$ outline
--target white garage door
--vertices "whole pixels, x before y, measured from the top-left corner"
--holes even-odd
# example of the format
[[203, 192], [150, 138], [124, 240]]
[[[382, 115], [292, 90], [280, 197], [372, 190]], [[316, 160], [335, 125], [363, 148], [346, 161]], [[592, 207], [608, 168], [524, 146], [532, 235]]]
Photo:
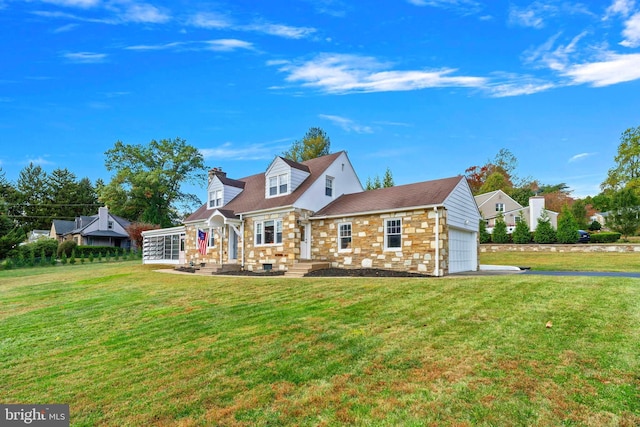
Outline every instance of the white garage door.
[[477, 245], [475, 233], [456, 229], [449, 229], [449, 273], [454, 273], [468, 271], [477, 271]]

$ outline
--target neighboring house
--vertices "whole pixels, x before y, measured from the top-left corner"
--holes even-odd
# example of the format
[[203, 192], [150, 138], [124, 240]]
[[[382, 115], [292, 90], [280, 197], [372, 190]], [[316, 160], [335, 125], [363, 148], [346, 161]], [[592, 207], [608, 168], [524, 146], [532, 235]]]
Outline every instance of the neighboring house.
[[29, 233], [28, 238], [26, 243], [32, 243], [42, 238], [46, 238], [50, 237], [50, 231], [48, 230], [33, 230]]
[[77, 245], [96, 246], [105, 246], [131, 248], [132, 242], [126, 229], [130, 225], [130, 221], [115, 215], [110, 214], [107, 207], [100, 207], [97, 215], [77, 217], [74, 221], [60, 220], [53, 220], [49, 236], [56, 239], [60, 242], [71, 240], [76, 241]]
[[545, 200], [543, 196], [534, 196], [529, 199], [529, 206], [524, 207], [501, 190], [498, 190], [474, 196], [481, 214], [487, 226], [487, 231], [491, 233], [495, 225], [495, 221], [501, 212], [509, 233], [513, 231], [518, 221], [525, 221], [531, 231], [536, 231], [538, 220], [542, 214], [543, 210], [546, 210], [553, 228], [557, 230], [558, 213], [551, 211], [545, 209], [545, 204]]
[[478, 232], [480, 215], [466, 180], [462, 177], [457, 177], [368, 191], [364, 190], [345, 151], [298, 163], [277, 156], [264, 172], [241, 179], [230, 179], [219, 169], [210, 170], [206, 203], [184, 221], [184, 226], [144, 232], [143, 263], [202, 264], [220, 266], [232, 264], [251, 271], [275, 270], [286, 271], [301, 262], [327, 262], [336, 267], [347, 268], [376, 268], [416, 272], [438, 276], [461, 271], [474, 271], [478, 269]]

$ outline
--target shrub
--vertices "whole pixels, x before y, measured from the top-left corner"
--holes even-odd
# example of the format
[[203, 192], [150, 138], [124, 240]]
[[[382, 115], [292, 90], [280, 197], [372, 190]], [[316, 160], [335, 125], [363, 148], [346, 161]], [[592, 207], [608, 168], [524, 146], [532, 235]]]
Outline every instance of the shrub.
[[491, 234], [487, 231], [486, 226], [485, 220], [481, 219], [480, 218], [479, 227], [479, 240], [481, 244], [484, 243], [490, 243], [491, 241]]
[[578, 231], [579, 227], [578, 224], [573, 215], [569, 210], [565, 204], [558, 220], [557, 242], [563, 244], [572, 244], [577, 243], [580, 236]]
[[589, 226], [589, 230], [592, 231], [597, 231], [601, 230], [602, 226], [598, 221], [594, 220]]
[[534, 233], [534, 241], [539, 244], [547, 244], [556, 242], [556, 233], [552, 226], [551, 227], [550, 219], [545, 209], [544, 211], [543, 209], [541, 217], [537, 221], [537, 225], [536, 229]]
[[496, 219], [491, 238], [494, 243], [509, 243], [509, 236], [507, 232], [507, 226], [501, 213]]
[[525, 221], [521, 220], [516, 223], [515, 229], [512, 234], [513, 243], [518, 244], [527, 244], [531, 242], [531, 233], [528, 225]]
[[592, 233], [590, 236], [590, 243], [614, 243], [618, 241], [621, 237], [621, 233], [615, 232], [603, 232], [599, 233]]
[[58, 257], [61, 258], [63, 254], [68, 258], [77, 247], [78, 246], [76, 242], [71, 240], [72, 241], [65, 241], [59, 244], [57, 252]]
[[71, 253], [71, 257], [69, 258], [69, 262], [72, 266], [73, 265], [76, 263], [76, 252], [74, 248]]
[[60, 258], [62, 264], [65, 265], [67, 264], [68, 260], [65, 250], [64, 252], [63, 250], [62, 255]]

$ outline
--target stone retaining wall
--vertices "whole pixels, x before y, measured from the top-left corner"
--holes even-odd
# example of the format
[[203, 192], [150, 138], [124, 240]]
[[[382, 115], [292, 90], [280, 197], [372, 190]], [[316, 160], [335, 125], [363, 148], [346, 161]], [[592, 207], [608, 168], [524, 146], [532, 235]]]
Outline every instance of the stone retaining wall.
[[583, 252], [587, 253], [596, 252], [640, 252], [640, 244], [495, 244], [480, 244], [480, 253], [511, 252]]

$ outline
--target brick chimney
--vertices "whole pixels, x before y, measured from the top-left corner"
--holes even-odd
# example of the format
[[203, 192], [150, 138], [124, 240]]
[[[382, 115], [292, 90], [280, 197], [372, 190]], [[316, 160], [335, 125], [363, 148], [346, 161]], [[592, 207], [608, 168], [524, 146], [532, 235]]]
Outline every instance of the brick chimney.
[[213, 167], [215, 168], [210, 169], [208, 173], [208, 181], [209, 183], [213, 180], [214, 176], [225, 177], [226, 177], [226, 172], [223, 172], [222, 168], [218, 167]]

